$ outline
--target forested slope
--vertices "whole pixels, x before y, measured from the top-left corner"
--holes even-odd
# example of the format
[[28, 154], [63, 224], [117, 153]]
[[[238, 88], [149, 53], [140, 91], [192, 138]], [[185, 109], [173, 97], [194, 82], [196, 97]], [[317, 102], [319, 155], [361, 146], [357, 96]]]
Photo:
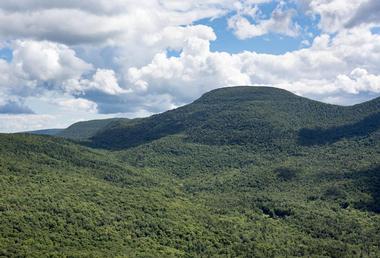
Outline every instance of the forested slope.
[[[290, 149], [297, 145], [297, 139], [302, 141], [307, 129], [326, 130], [344, 126], [359, 124], [359, 131], [354, 129], [351, 134], [349, 128], [342, 133], [348, 133], [353, 137], [369, 133], [368, 129], [374, 131], [380, 128], [379, 112], [380, 108], [380, 98], [367, 103], [349, 107], [331, 105], [303, 98], [281, 89], [265, 87], [233, 87], [219, 89], [209, 92], [193, 103], [180, 108], [129, 123], [122, 124], [108, 128], [96, 134], [92, 139], [92, 146], [113, 149], [121, 149], [135, 146], [156, 140], [169, 135], [183, 134], [191, 142], [213, 145], [243, 145], [257, 148], [262, 147], [271, 149], [280, 147]], [[370, 124], [366, 123], [366, 119], [370, 120]]]
[[380, 158], [379, 99], [351, 107], [329, 105], [299, 97], [285, 91], [270, 88], [238, 87], [212, 91], [188, 106], [144, 119], [118, 121], [107, 126], [93, 138], [84, 142], [72, 142], [60, 138], [26, 135], [0, 135], [0, 256], [20, 256], [123, 257], [216, 257], [380, 257]]

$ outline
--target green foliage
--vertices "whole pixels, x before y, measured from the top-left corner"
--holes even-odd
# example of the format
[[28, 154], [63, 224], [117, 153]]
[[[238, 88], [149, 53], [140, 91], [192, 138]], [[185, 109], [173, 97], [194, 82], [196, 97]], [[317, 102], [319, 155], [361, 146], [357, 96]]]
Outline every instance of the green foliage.
[[310, 100], [279, 89], [263, 87], [235, 87], [218, 89], [206, 94], [192, 104], [143, 119], [113, 125], [104, 129], [93, 136], [90, 146], [111, 149], [115, 150], [134, 147], [154, 141], [167, 136], [181, 134], [186, 136], [189, 142], [211, 145], [241, 145], [258, 150], [293, 150], [300, 145], [308, 145], [332, 143], [342, 139], [366, 136], [380, 128], [380, 117], [378, 111], [380, 107], [380, 98], [371, 102], [349, 107], [330, 105]]
[[[86, 139], [86, 144], [97, 148], [89, 148], [61, 138], [26, 135], [0, 135], [0, 256], [11, 257], [246, 257], [380, 257], [380, 134], [376, 119], [380, 100], [376, 100], [352, 107], [343, 107], [328, 105], [298, 97], [285, 91], [268, 88], [239, 87], [212, 91], [190, 105], [145, 119], [96, 122], [97, 126], [78, 124], [74, 135], [80, 135], [77, 139]], [[299, 140], [305, 128], [334, 140], [317, 139], [307, 143]], [[92, 141], [87, 138], [97, 131]]]
[[277, 173], [277, 177], [280, 179], [287, 181], [293, 180], [297, 177], [298, 171], [294, 169], [288, 168], [278, 168], [274, 171]]

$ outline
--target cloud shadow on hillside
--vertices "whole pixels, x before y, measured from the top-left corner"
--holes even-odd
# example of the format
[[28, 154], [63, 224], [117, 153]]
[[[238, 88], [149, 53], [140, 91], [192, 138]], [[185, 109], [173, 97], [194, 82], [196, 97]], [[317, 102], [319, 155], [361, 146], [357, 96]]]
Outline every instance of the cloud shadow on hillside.
[[377, 213], [380, 213], [380, 166], [370, 169], [357, 172], [353, 172], [349, 177], [353, 180], [354, 184], [362, 191], [367, 193], [371, 196], [371, 200], [362, 200], [356, 203], [355, 206], [356, 208]]
[[298, 142], [300, 145], [307, 146], [318, 145], [331, 144], [345, 138], [351, 138], [363, 136], [367, 136], [376, 130], [380, 129], [380, 113], [376, 113], [367, 117], [360, 121], [355, 123], [346, 125], [333, 127], [325, 129], [323, 128], [313, 128], [315, 129], [305, 128], [301, 129], [298, 134]]

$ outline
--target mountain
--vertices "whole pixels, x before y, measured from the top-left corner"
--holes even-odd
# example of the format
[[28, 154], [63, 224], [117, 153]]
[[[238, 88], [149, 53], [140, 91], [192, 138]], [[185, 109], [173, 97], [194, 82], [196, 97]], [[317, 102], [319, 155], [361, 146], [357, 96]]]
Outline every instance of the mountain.
[[76, 135], [86, 135], [74, 141], [58, 137], [24, 134], [0, 135], [0, 256], [11, 257], [17, 256], [130, 257], [380, 257], [380, 139], [379, 116], [380, 98], [350, 107], [330, 105], [310, 100], [279, 89], [263, 87], [233, 87], [211, 91], [189, 105], [147, 118], [99, 122], [102, 126], [83, 134], [80, 128], [91, 128], [86, 123], [78, 124]]
[[94, 120], [88, 121], [78, 122], [72, 125], [56, 134], [58, 136], [74, 140], [80, 140], [84, 141], [89, 139], [95, 135], [113, 124], [119, 124], [119, 123], [128, 121], [130, 119], [122, 118], [111, 118], [113, 119]]
[[55, 136], [62, 132], [65, 129], [46, 129], [42, 130], [38, 130], [26, 132], [24, 133], [28, 133], [38, 135], [46, 135]]
[[63, 137], [64, 138], [79, 141], [87, 141], [91, 138], [105, 129], [110, 128], [128, 123], [133, 120], [125, 118], [113, 118], [109, 119], [105, 119], [85, 121], [79, 122], [73, 124], [67, 128], [61, 129], [50, 129], [40, 130], [25, 132], [23, 133], [28, 133], [38, 135], [46, 135]]
[[[99, 132], [92, 137], [92, 146], [104, 148], [121, 149], [135, 146], [162, 138], [169, 135], [182, 134], [191, 142], [215, 145], [228, 145], [233, 144], [267, 148], [280, 147], [293, 148], [297, 141], [306, 143], [322, 130], [330, 128], [336, 128], [350, 124], [359, 123], [367, 118], [374, 122], [373, 129], [379, 128], [380, 124], [378, 116], [380, 107], [380, 98], [360, 105], [346, 107], [326, 104], [297, 96], [284, 90], [266, 87], [234, 87], [214, 90], [206, 94], [192, 104], [144, 119], [139, 120], [131, 124], [127, 123], [113, 126]], [[351, 133], [352, 137], [356, 136], [358, 130], [367, 128], [355, 128]]]

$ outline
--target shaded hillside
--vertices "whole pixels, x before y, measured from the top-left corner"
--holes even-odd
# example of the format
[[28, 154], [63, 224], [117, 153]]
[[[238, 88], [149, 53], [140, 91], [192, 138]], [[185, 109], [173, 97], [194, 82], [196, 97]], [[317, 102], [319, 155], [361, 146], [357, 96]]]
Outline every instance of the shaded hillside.
[[330, 144], [338, 141], [343, 139], [347, 139], [357, 137], [366, 137], [380, 129], [380, 112], [368, 116], [363, 119], [353, 123], [348, 123], [341, 126], [335, 126], [324, 129], [325, 128], [305, 129], [301, 129], [299, 133], [299, 143], [303, 145], [322, 144]]

